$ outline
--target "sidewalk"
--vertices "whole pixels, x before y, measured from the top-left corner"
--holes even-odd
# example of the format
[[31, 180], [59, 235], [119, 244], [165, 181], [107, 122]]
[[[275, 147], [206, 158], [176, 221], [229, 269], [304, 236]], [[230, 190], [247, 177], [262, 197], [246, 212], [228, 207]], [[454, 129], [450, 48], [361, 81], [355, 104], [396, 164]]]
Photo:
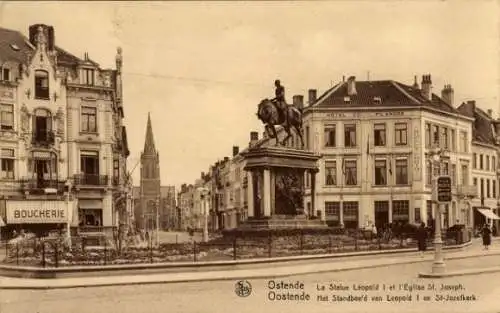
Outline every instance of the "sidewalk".
[[[331, 262], [318, 263], [259, 268], [233, 270], [229, 271], [218, 271], [171, 273], [148, 275], [115, 276], [97, 277], [75, 278], [45, 279], [31, 279], [0, 277], [0, 289], [55, 289], [89, 287], [146, 284], [158, 284], [201, 281], [248, 279], [262, 279], [272, 277], [284, 277], [315, 273], [343, 271], [403, 264], [426, 262], [432, 261], [434, 256], [432, 250], [423, 257], [416, 254], [403, 256], [399, 255], [378, 256], [372, 259], [332, 260]], [[487, 251], [483, 250], [479, 243], [475, 240], [471, 246], [463, 251], [446, 252], [444, 257], [448, 260], [496, 255], [500, 255], [500, 247], [494, 247]], [[500, 271], [500, 268], [478, 269], [473, 273]], [[462, 274], [472, 274], [471, 269], [467, 273]]]

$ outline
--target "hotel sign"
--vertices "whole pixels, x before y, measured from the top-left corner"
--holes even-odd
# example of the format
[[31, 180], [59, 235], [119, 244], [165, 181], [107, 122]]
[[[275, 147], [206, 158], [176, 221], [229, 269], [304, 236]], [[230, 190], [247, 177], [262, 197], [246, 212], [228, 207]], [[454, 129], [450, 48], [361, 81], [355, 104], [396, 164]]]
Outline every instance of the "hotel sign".
[[326, 113], [325, 116], [326, 118], [339, 119], [348, 118], [353, 119], [364, 117], [397, 117], [404, 116], [404, 112], [400, 111], [389, 111], [385, 112], [368, 112], [364, 113], [358, 112], [336, 112]]
[[59, 223], [68, 223], [68, 212], [66, 204], [64, 201], [43, 201], [39, 200], [33, 201], [8, 201], [6, 202], [7, 224], [36, 224]]

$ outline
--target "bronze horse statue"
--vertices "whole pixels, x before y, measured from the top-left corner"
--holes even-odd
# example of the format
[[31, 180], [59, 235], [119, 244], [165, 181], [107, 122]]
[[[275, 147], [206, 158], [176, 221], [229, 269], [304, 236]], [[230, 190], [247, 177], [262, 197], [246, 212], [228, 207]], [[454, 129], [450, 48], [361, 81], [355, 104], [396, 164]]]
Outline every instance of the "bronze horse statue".
[[[285, 111], [287, 115], [287, 119], [280, 113], [276, 105], [270, 99], [264, 99], [259, 104], [257, 114], [258, 118], [264, 123], [266, 131], [270, 138], [276, 138], [276, 147], [280, 144], [284, 146], [288, 139], [292, 137], [291, 131], [294, 128], [301, 141], [302, 148], [304, 147], [304, 143], [302, 133], [302, 114], [298, 109], [292, 106], [288, 105]], [[282, 125], [287, 133], [287, 135], [281, 143], [279, 141], [275, 125]]]

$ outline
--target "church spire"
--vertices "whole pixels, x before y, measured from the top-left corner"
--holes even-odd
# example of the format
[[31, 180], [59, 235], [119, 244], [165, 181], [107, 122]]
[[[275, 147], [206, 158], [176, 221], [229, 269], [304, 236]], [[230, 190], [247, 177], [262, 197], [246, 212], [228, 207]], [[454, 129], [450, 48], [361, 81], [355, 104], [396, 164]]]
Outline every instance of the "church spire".
[[145, 141], [143, 153], [145, 154], [154, 155], [156, 154], [156, 152], [153, 134], [151, 122], [150, 113], [148, 112], [147, 128], [146, 131]]

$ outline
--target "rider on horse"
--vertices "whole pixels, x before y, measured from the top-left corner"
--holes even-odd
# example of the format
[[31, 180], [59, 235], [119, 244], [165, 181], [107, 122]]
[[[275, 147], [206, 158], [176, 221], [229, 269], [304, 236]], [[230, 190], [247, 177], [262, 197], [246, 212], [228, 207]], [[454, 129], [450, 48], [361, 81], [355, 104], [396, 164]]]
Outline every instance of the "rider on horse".
[[280, 80], [275, 80], [275, 98], [271, 100], [276, 106], [281, 116], [280, 120], [282, 120], [284, 125], [288, 123], [288, 121], [287, 106], [285, 98], [285, 90], [284, 86], [281, 85]]

